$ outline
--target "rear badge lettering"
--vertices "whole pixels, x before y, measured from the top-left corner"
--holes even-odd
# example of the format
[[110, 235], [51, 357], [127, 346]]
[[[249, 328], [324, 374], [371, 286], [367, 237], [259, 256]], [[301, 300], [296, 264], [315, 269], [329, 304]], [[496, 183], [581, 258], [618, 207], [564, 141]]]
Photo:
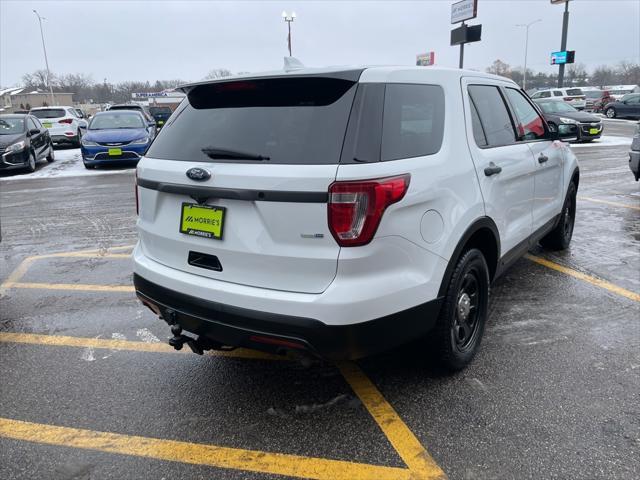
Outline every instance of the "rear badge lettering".
[[311, 239], [316, 238], [324, 238], [324, 234], [320, 233], [310, 234], [306, 234], [302, 233], [299, 235], [303, 238], [307, 238]]

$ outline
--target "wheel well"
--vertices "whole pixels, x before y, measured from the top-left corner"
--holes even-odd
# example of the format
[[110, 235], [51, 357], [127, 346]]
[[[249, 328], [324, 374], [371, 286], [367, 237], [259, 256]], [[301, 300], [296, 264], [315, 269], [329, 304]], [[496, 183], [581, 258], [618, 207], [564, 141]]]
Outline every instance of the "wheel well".
[[571, 180], [571, 182], [575, 184], [577, 190], [579, 183], [579, 171], [580, 170], [576, 169], [573, 174]]
[[480, 228], [468, 239], [463, 248], [462, 251], [466, 251], [472, 248], [476, 248], [482, 252], [486, 260], [489, 270], [491, 281], [494, 278], [497, 268], [499, 252], [498, 244], [494, 234], [489, 228]]
[[439, 297], [443, 297], [446, 293], [450, 280], [452, 274], [456, 264], [464, 252], [472, 248], [477, 248], [483, 253], [488, 267], [491, 282], [495, 278], [498, 266], [498, 262], [500, 254], [500, 244], [498, 230], [494, 222], [489, 217], [483, 217], [472, 224], [462, 236], [451, 256], [444, 274], [438, 294]]

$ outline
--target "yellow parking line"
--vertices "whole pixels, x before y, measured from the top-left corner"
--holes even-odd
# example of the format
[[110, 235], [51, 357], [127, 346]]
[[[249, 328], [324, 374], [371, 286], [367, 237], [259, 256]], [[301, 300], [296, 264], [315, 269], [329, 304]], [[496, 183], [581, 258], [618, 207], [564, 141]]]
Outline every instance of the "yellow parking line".
[[426, 450], [393, 408], [370, 380], [355, 363], [340, 363], [338, 366], [343, 376], [360, 399], [399, 455], [413, 473], [415, 479], [445, 479], [446, 475]]
[[[409, 470], [372, 466], [347, 462], [351, 467], [337, 475], [332, 470], [317, 476], [280, 471], [281, 475], [300, 476], [306, 478], [351, 479], [362, 478], [381, 479], [385, 478], [415, 480], [446, 480], [446, 475], [375, 386], [355, 363], [343, 362], [338, 365], [339, 370], [398, 454], [407, 466]], [[0, 332], [0, 342], [53, 346], [84, 348], [89, 347], [105, 349], [165, 353], [177, 352], [166, 344], [121, 340], [6, 332]], [[218, 356], [265, 360], [286, 360], [287, 358], [249, 350], [238, 349], [230, 352], [216, 352], [212, 354]], [[249, 466], [252, 462], [251, 457], [259, 452], [249, 452]], [[0, 436], [4, 435], [0, 424]], [[321, 459], [312, 459], [321, 462], [326, 462]], [[268, 470], [255, 470], [268, 473]], [[332, 466], [334, 461], [327, 460]], [[253, 469], [238, 467], [244, 470]]]
[[0, 286], [0, 295], [4, 294], [8, 288], [12, 288], [13, 283], [14, 284], [23, 277], [31, 265], [38, 257], [26, 257], [18, 266], [7, 278]]
[[[0, 342], [50, 346], [105, 349], [114, 350], [148, 352], [161, 353], [192, 352], [187, 345], [180, 352], [165, 343], [149, 343], [136, 341], [79, 337], [23, 333], [5, 332], [0, 332]], [[271, 355], [257, 351], [242, 349], [237, 349], [232, 351], [210, 351], [211, 355], [217, 356], [264, 360], [287, 360], [285, 356]]]
[[401, 468], [371, 465], [344, 461], [248, 450], [210, 445], [113, 433], [35, 423], [4, 418], [0, 418], [0, 437], [24, 441], [90, 450], [192, 464], [317, 480], [405, 480], [415, 478], [409, 470]]
[[578, 279], [586, 282], [637, 302], [640, 302], [640, 294], [631, 291], [618, 286], [614, 284], [583, 273], [561, 265], [546, 259], [529, 254], [525, 254], [525, 258], [551, 269], [555, 270]]
[[636, 210], [640, 211], [640, 206], [629, 205], [617, 202], [614, 202], [588, 197], [579, 196], [578, 198], [579, 200], [583, 200], [591, 202], [604, 204], [612, 206], [624, 208]]
[[135, 288], [131, 285], [110, 285], [88, 284], [66, 284], [44, 283], [39, 283], [17, 282], [13, 283], [5, 282], [4, 288], [40, 289], [51, 290], [91, 291], [96, 292], [134, 292]]

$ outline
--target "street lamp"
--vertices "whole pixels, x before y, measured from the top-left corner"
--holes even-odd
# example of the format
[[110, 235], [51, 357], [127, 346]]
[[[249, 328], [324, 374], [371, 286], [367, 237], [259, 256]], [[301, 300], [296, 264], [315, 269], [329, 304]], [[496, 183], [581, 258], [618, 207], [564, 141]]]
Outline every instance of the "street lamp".
[[282, 12], [282, 17], [284, 20], [288, 25], [288, 44], [289, 56], [292, 56], [292, 50], [291, 29], [291, 23], [295, 20], [296, 16], [296, 12], [292, 12], [290, 15], [285, 11]]
[[527, 63], [528, 43], [529, 29], [533, 24], [543, 21], [540, 19], [531, 22], [527, 24], [517, 24], [516, 27], [525, 27], [526, 29], [525, 55], [524, 63], [523, 82], [523, 87], [522, 85], [523, 90], [526, 90], [526, 85]]
[[46, 17], [41, 17], [35, 9], [33, 11], [37, 17], [39, 21], [42, 42], [45, 60], [47, 75], [47, 83], [49, 87], [51, 98], [51, 106], [55, 106], [55, 101], [52, 87], [51, 82], [51, 76], [50, 72], [45, 44], [42, 25], [42, 20], [46, 20]]

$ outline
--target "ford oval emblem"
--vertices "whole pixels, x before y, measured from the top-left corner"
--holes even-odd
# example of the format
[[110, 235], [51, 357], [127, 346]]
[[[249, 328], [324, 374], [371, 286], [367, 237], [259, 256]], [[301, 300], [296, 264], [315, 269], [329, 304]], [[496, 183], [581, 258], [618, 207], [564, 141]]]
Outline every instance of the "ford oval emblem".
[[187, 169], [186, 176], [192, 180], [199, 181], [203, 181], [207, 180], [211, 178], [211, 173], [207, 170], [203, 168], [195, 167], [188, 170]]

